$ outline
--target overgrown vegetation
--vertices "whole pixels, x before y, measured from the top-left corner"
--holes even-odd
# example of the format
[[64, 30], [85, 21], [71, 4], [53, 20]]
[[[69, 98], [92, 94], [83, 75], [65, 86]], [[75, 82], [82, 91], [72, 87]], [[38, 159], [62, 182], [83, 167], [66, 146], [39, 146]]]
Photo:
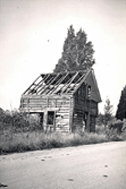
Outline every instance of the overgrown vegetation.
[[9, 111], [5, 111], [0, 108], [0, 131], [2, 132], [6, 130], [10, 130], [15, 133], [20, 132], [25, 132], [29, 131], [32, 132], [30, 131], [40, 130], [42, 129], [40, 123], [40, 116], [37, 114], [33, 116], [33, 115], [28, 114], [24, 112], [25, 113], [20, 112], [17, 110]]
[[34, 117], [32, 116], [28, 116], [28, 115], [24, 113], [20, 113], [17, 111], [4, 111], [0, 108], [0, 154], [16, 152], [23, 152], [33, 150], [38, 150], [62, 147], [74, 146], [88, 144], [92, 144], [104, 142], [115, 141], [119, 141], [126, 140], [126, 120], [122, 121], [112, 120], [107, 126], [103, 125], [100, 126], [96, 126], [96, 132], [94, 133], [81, 132], [75, 133], [61, 133], [57, 132], [51, 133], [44, 133], [41, 128], [39, 120], [39, 116]]

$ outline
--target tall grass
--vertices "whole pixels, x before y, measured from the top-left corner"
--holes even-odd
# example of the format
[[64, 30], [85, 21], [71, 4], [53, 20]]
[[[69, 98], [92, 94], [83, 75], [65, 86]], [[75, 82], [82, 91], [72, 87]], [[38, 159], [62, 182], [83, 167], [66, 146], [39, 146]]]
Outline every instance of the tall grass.
[[[19, 152], [23, 152], [33, 150], [38, 150], [54, 148], [72, 146], [100, 143], [102, 142], [115, 141], [126, 140], [126, 121], [121, 122], [116, 120], [112, 123], [110, 123], [111, 129], [107, 126], [101, 125], [103, 126], [96, 126], [96, 132], [94, 133], [79, 132], [79, 131], [75, 133], [66, 133], [66, 134], [56, 132], [54, 133], [46, 133], [42, 132], [42, 128], [40, 124], [40, 119], [39, 115], [37, 116], [31, 116], [24, 113], [21, 113], [17, 111], [10, 112], [8, 111], [4, 112], [1, 108], [0, 111], [0, 154], [5, 153]], [[118, 132], [118, 126], [120, 126], [120, 124], [123, 124], [123, 132], [121, 133]]]
[[74, 146], [89, 144], [93, 144], [111, 141], [123, 140], [126, 139], [126, 132], [123, 133], [123, 135], [117, 135], [116, 131], [113, 132], [111, 131], [106, 130], [102, 128], [101, 127], [101, 131], [98, 127], [96, 130], [96, 133], [87, 133], [85, 132], [80, 134], [76, 133], [67, 134], [69, 133], [64, 134], [57, 132], [53, 133], [49, 133], [45, 134], [45, 133], [39, 131], [14, 133], [10, 133], [10, 130], [6, 131], [1, 135], [0, 136], [0, 154], [7, 153], [18, 152], [22, 152], [34, 150], [41, 150], [46, 149], [63, 147]]

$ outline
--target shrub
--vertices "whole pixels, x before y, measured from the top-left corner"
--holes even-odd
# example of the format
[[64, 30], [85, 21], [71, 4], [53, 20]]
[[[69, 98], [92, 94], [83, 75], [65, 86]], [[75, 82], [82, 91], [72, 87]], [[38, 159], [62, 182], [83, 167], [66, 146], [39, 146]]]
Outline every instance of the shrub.
[[18, 110], [9, 111], [5, 111], [1, 109], [0, 110], [0, 130], [3, 131], [11, 128], [12, 130], [13, 128], [13, 132], [23, 132], [21, 131], [25, 132], [29, 131], [42, 130], [40, 123], [40, 118], [39, 114], [34, 115], [28, 114], [24, 112], [23, 113], [18, 111]]
[[111, 129], [115, 130], [116, 129], [118, 133], [121, 133], [122, 131], [123, 126], [124, 122], [120, 120], [115, 120], [111, 122], [110, 122], [108, 126], [110, 130]]
[[125, 137], [121, 137], [125, 135], [124, 134], [123, 129], [125, 124], [124, 121], [116, 120], [113, 119], [107, 126], [101, 125], [103, 126], [96, 126], [96, 133], [101, 134], [99, 135], [104, 134], [105, 134], [109, 142], [110, 141], [119, 141], [124, 140]]

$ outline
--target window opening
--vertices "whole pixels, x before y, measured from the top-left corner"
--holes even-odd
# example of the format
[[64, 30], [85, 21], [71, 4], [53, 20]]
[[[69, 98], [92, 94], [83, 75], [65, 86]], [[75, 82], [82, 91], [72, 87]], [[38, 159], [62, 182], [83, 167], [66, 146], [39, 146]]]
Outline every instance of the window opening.
[[53, 125], [54, 121], [54, 111], [48, 111], [47, 124]]
[[91, 96], [91, 86], [88, 86], [87, 91], [87, 97], [90, 98]]

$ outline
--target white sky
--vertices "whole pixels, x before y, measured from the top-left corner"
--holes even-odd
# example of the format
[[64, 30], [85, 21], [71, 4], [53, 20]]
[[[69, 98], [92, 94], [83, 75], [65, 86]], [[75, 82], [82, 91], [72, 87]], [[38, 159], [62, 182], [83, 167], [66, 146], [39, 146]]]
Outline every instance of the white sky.
[[114, 106], [114, 111], [116, 111], [121, 92], [126, 83], [126, 4], [126, 0], [0, 0], [0, 107], [4, 109], [17, 108], [19, 107], [20, 100], [20, 96], [39, 75], [39, 74], [44, 73], [52, 72], [59, 59], [61, 56], [62, 49], [67, 33], [67, 29], [72, 24], [76, 32], [81, 28], [85, 31], [88, 37], [88, 41], [92, 41], [95, 52], [94, 57], [96, 60], [96, 64], [94, 67], [95, 73], [103, 102], [99, 106], [99, 111], [102, 113], [105, 102], [107, 96]]

